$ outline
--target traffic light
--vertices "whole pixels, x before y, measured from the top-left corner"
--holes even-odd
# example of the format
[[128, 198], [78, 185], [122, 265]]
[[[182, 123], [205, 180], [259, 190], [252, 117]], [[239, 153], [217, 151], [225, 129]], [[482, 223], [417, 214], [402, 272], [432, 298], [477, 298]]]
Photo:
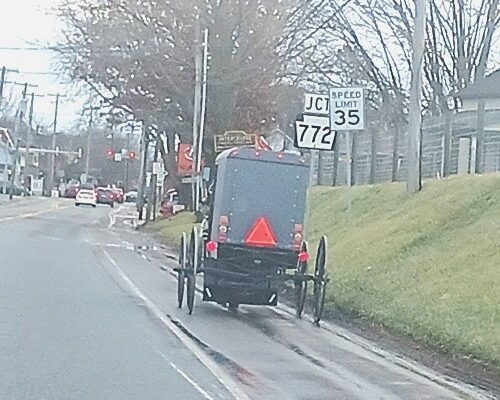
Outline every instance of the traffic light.
[[106, 159], [110, 160], [114, 160], [115, 154], [114, 150], [110, 149], [109, 148], [106, 152]]

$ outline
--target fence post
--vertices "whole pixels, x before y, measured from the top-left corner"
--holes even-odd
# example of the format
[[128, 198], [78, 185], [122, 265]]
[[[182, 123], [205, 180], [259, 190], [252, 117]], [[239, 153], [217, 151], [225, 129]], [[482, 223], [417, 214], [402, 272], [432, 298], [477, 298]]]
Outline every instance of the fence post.
[[393, 182], [397, 181], [397, 177], [399, 160], [399, 147], [400, 133], [401, 129], [403, 129], [402, 121], [401, 119], [401, 124], [399, 127], [395, 127], [394, 132], [393, 142], [392, 157], [392, 164], [391, 181]]
[[340, 142], [342, 135], [338, 132], [335, 134], [337, 135], [334, 147], [333, 162], [332, 187], [337, 185], [338, 173], [339, 151], [340, 153]]
[[371, 141], [370, 168], [370, 184], [374, 184], [376, 180], [377, 155], [377, 142], [376, 129], [372, 128], [371, 133]]
[[445, 128], [443, 140], [443, 159], [441, 173], [442, 177], [447, 177], [449, 174], [449, 169], [451, 149], [452, 127], [452, 123], [451, 119], [452, 113], [448, 111], [445, 114]]
[[476, 173], [483, 173], [484, 165], [484, 136], [485, 114], [485, 100], [479, 100], [478, 105], [477, 115], [476, 136], [476, 156], [474, 168]]
[[352, 140], [351, 157], [351, 161], [350, 159], [351, 165], [351, 185], [355, 185], [356, 184], [357, 172], [357, 156], [358, 138], [359, 132], [357, 131], [353, 131], [351, 136]]

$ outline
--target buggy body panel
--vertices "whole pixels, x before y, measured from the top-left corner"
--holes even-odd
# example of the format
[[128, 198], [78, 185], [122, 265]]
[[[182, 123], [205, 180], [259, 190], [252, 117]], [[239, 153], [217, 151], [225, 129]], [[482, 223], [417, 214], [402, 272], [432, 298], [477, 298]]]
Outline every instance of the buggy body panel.
[[243, 148], [236, 150], [229, 150], [222, 153], [217, 160], [217, 180], [214, 200], [210, 238], [214, 241], [218, 241], [220, 217], [227, 218], [228, 224], [225, 245], [246, 246], [245, 239], [260, 218], [265, 218], [275, 237], [276, 244], [273, 248], [283, 250], [293, 250], [294, 231], [297, 225], [302, 227], [306, 210], [306, 199], [309, 180], [309, 167], [303, 158], [295, 154], [285, 153], [259, 152], [249, 148]]

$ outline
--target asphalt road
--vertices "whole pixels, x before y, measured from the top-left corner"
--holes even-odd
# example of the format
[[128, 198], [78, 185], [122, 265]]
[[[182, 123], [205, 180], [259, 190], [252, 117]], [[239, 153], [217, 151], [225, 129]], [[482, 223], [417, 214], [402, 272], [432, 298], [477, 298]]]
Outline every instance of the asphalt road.
[[453, 399], [481, 397], [474, 389], [446, 379], [424, 368], [386, 353], [335, 326], [314, 327], [308, 319], [298, 320], [284, 307], [242, 307], [236, 315], [217, 305], [202, 302], [198, 296], [193, 316], [176, 307], [176, 284], [171, 269], [176, 263], [165, 257], [166, 251], [146, 235], [129, 227], [132, 210], [126, 206], [114, 209], [104, 206], [95, 209], [74, 207], [71, 201], [51, 199], [28, 199], [0, 205], [0, 399], [107, 399], [329, 399]]

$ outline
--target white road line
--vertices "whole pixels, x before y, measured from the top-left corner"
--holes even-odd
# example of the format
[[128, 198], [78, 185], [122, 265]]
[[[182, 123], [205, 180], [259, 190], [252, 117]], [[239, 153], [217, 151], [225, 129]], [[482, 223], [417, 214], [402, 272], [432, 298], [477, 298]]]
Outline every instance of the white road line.
[[111, 229], [114, 225], [116, 221], [115, 217], [113, 213], [110, 213], [109, 215], [109, 219], [110, 221], [108, 225], [108, 229]]
[[27, 213], [8, 217], [0, 218], [0, 222], [10, 221], [13, 220], [20, 219], [24, 219], [33, 217], [49, 213], [66, 208], [68, 207], [63, 207], [58, 204], [56, 206], [51, 208], [52, 209], [43, 210], [36, 212]]
[[208, 393], [199, 385], [187, 374], [173, 363], [169, 361], [167, 357], [164, 354], [160, 353], [163, 359], [167, 361], [172, 368], [188, 382], [192, 386], [207, 400], [216, 400]]
[[131, 293], [141, 300], [154, 316], [164, 324], [193, 354], [233, 396], [237, 400], [250, 400], [250, 398], [239, 388], [237, 384], [232, 381], [225, 371], [224, 371], [187, 336], [155, 305], [130, 279], [122, 270], [116, 262], [104, 248], [103, 252], [115, 269], [116, 272]]

